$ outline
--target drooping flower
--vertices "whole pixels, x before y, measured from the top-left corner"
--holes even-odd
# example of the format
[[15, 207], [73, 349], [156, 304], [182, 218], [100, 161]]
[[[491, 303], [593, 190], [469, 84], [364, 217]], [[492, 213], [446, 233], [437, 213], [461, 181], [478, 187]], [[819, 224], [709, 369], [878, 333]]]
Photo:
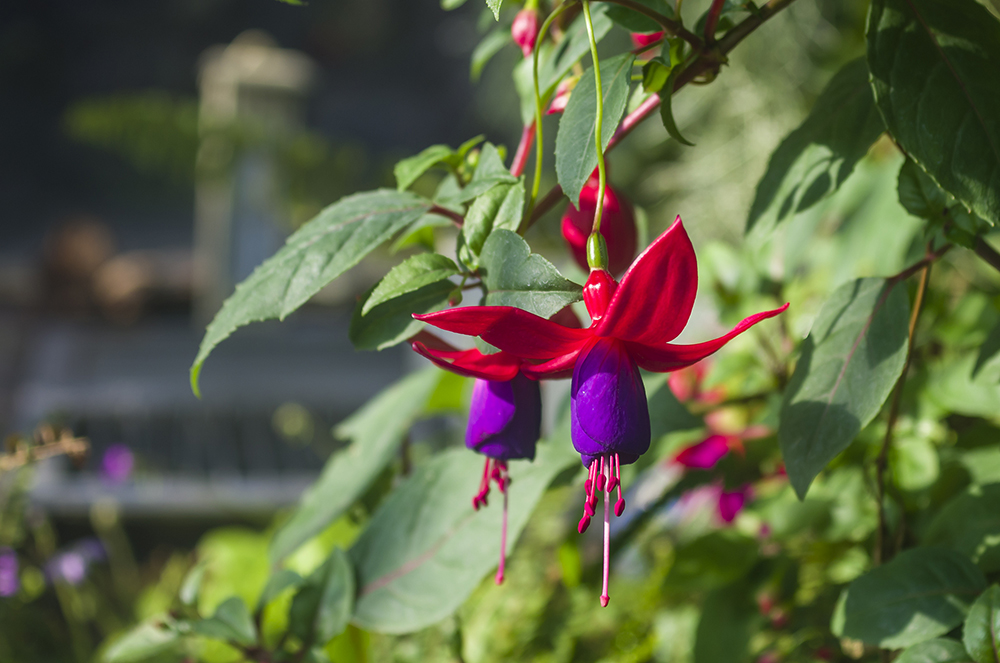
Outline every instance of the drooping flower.
[[619, 283], [604, 269], [593, 269], [582, 293], [592, 321], [587, 329], [570, 328], [513, 307], [494, 306], [457, 308], [415, 317], [447, 331], [478, 337], [523, 361], [519, 370], [530, 378], [563, 377], [572, 369], [571, 404], [573, 443], [588, 470], [584, 515], [579, 524], [581, 534], [589, 525], [600, 492], [604, 494], [604, 584], [601, 603], [607, 606], [610, 539], [610, 500], [613, 489], [619, 489], [615, 510], [619, 516], [626, 505], [620, 497], [620, 465], [634, 462], [649, 446], [650, 427], [644, 389], [637, 369], [668, 373], [703, 359], [758, 322], [783, 312], [787, 306], [749, 316], [723, 337], [701, 343], [686, 345], [670, 343], [681, 333], [691, 315], [697, 288], [697, 266], [693, 248], [679, 218], [631, 264]]
[[473, 498], [472, 504], [476, 510], [487, 504], [491, 483], [495, 483], [503, 497], [500, 560], [496, 577], [496, 584], [503, 583], [507, 542], [508, 500], [507, 490], [510, 484], [507, 461], [514, 459], [534, 459], [541, 423], [541, 399], [539, 383], [519, 373], [520, 360], [508, 353], [484, 354], [475, 349], [460, 351], [429, 333], [421, 332], [412, 342], [413, 349], [447, 370], [476, 379], [473, 389], [466, 433], [466, 447], [486, 456], [479, 492]]
[[[631, 205], [627, 199], [616, 192], [611, 186], [607, 184], [605, 194], [600, 233], [604, 237], [608, 251], [609, 271], [613, 274], [619, 274], [629, 266], [634, 258], [637, 246], [637, 233], [634, 213]], [[572, 204], [568, 204], [561, 221], [561, 232], [575, 260], [584, 270], [588, 270], [586, 247], [597, 205], [599, 181], [596, 169], [585, 184], [580, 194], [579, 209], [575, 208]]]
[[535, 46], [539, 30], [539, 14], [537, 9], [525, 8], [520, 11], [515, 17], [512, 23], [511, 30], [511, 34], [515, 43], [520, 47], [525, 58], [532, 57], [532, 53]]

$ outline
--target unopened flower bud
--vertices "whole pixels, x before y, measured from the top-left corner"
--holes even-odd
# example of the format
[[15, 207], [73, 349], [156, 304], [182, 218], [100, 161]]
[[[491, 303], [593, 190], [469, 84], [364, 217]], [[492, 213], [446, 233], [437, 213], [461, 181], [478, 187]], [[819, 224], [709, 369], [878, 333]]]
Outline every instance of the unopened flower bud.
[[[605, 241], [607, 249], [607, 270], [612, 274], [620, 274], [630, 265], [637, 249], [637, 236], [634, 213], [631, 204], [608, 184], [606, 187], [600, 232]], [[562, 234], [578, 264], [585, 270], [589, 269], [587, 250], [587, 242], [590, 235], [596, 210], [599, 182], [596, 175], [592, 175], [581, 191], [578, 209], [569, 204], [562, 218], [561, 228]]]
[[521, 49], [525, 58], [531, 57], [535, 46], [539, 30], [539, 18], [538, 11], [535, 9], [524, 8], [516, 16], [511, 27], [511, 33], [514, 41]]

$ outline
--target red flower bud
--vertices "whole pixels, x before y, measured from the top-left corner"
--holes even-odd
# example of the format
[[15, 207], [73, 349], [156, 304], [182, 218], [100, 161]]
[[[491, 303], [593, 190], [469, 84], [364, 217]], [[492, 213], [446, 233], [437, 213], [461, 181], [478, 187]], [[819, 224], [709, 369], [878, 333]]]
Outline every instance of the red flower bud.
[[662, 30], [657, 32], [649, 33], [631, 33], [631, 38], [635, 48], [637, 49], [645, 47], [652, 43], [657, 41], [663, 38], [665, 33]]
[[[608, 246], [609, 270], [612, 274], [620, 274], [629, 266], [635, 255], [637, 244], [636, 228], [634, 214], [631, 204], [608, 184], [606, 188], [600, 232]], [[586, 253], [587, 239], [591, 232], [597, 200], [599, 182], [595, 171], [582, 190], [579, 209], [574, 208], [572, 204], [568, 205], [562, 219], [562, 234], [578, 264], [585, 270], [589, 270]]]
[[531, 57], [536, 42], [539, 29], [539, 18], [537, 10], [533, 9], [523, 9], [516, 16], [511, 27], [511, 33], [514, 41], [521, 49], [525, 58]]
[[572, 76], [562, 80], [557, 86], [550, 106], [546, 114], [549, 115], [560, 113], [564, 111], [567, 105], [572, 92], [579, 80], [579, 76]]

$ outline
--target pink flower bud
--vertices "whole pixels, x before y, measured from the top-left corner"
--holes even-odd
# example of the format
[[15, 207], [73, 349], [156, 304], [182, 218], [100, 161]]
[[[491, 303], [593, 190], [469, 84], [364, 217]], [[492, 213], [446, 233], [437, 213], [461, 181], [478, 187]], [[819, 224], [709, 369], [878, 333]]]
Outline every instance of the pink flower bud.
[[579, 80], [579, 76], [572, 76], [562, 80], [557, 86], [550, 106], [546, 114], [549, 115], [560, 113], [564, 111], [567, 105], [572, 92]]
[[637, 49], [645, 47], [654, 42], [658, 41], [664, 37], [664, 31], [657, 31], [659, 32], [647, 33], [631, 33], [631, 38], [635, 48]]
[[525, 58], [531, 57], [535, 46], [539, 29], [539, 18], [537, 10], [533, 9], [523, 9], [516, 16], [511, 27], [511, 33], [514, 41], [521, 49]]
[[[600, 233], [604, 238], [607, 245], [609, 262], [609, 270], [611, 274], [620, 274], [629, 266], [635, 255], [637, 244], [635, 218], [631, 204], [608, 184], [606, 188]], [[596, 209], [598, 190], [598, 178], [594, 173], [585, 185], [581, 193], [579, 210], [569, 204], [563, 216], [561, 226], [562, 234], [578, 264], [585, 270], [589, 270], [586, 254], [587, 239], [590, 235]]]

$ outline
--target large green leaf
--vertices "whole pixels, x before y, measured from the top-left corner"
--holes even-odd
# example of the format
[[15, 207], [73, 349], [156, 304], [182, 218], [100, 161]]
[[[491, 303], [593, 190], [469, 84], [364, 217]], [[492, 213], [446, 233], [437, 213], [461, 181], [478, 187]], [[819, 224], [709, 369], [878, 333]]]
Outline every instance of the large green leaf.
[[462, 189], [449, 195], [442, 191], [438, 192], [438, 201], [442, 204], [456, 204], [468, 202], [488, 191], [495, 186], [502, 183], [514, 183], [518, 180], [507, 170], [497, 148], [490, 143], [486, 143], [481, 149], [476, 169], [469, 183]]
[[420, 287], [416, 290], [404, 294], [371, 308], [365, 315], [361, 313], [367, 302], [367, 296], [355, 307], [349, 328], [348, 337], [357, 350], [380, 350], [394, 346], [409, 339], [423, 328], [424, 323], [414, 319], [413, 314], [425, 314], [441, 310], [447, 306], [451, 295], [457, 286], [446, 279]]
[[820, 95], [806, 120], [784, 139], [772, 155], [765, 174], [758, 184], [747, 222], [747, 231], [762, 235], [770, 232], [777, 223], [807, 209], [824, 197], [837, 190], [885, 128], [875, 106], [868, 81], [867, 67], [863, 59], [859, 58], [848, 63], [834, 76]]
[[994, 584], [985, 591], [975, 602], [970, 610], [963, 629], [963, 640], [967, 651], [977, 663], [1000, 663], [1000, 587]]
[[909, 647], [896, 659], [894, 663], [973, 663], [962, 644], [958, 641], [942, 638], [931, 640]]
[[943, 635], [962, 622], [970, 604], [987, 585], [982, 573], [965, 555], [943, 548], [916, 548], [905, 551], [890, 561], [858, 578], [849, 585], [843, 605], [843, 623], [835, 623], [835, 634], [886, 648], [902, 648]]
[[982, 370], [988, 366], [1000, 365], [1000, 323], [998, 323], [990, 332], [980, 348], [972, 373], [972, 378], [975, 379]]
[[523, 179], [511, 184], [499, 184], [476, 198], [471, 205], [465, 218], [462, 230], [466, 245], [475, 257], [479, 255], [487, 238], [494, 229], [504, 229], [516, 232], [519, 228], [524, 210], [525, 191]]
[[426, 213], [431, 205], [428, 201], [408, 193], [383, 189], [349, 196], [330, 206], [292, 235], [277, 253], [262, 264], [238, 286], [209, 325], [190, 371], [192, 389], [198, 394], [198, 377], [205, 359], [218, 344], [238, 328], [251, 322], [277, 318], [283, 319], [302, 305], [322, 288], [335, 279], [400, 230]]
[[[556, 170], [559, 183], [572, 204], [578, 208], [580, 193], [586, 181], [597, 166], [596, 139], [596, 85], [593, 68], [583, 73], [572, 94], [560, 121], [556, 142]], [[626, 107], [631, 84], [631, 74], [635, 56], [630, 52], [602, 61], [600, 67], [602, 83], [603, 113], [601, 142], [603, 151], [611, 139]]]
[[291, 632], [302, 640], [319, 644], [324, 644], [343, 631], [347, 626], [352, 610], [355, 593], [355, 580], [351, 564], [343, 550], [336, 548], [325, 562], [308, 577], [293, 599], [289, 613], [289, 623]]
[[484, 304], [490, 306], [514, 306], [547, 318], [566, 306], [583, 298], [580, 286], [562, 277], [553, 265], [541, 256], [531, 253], [528, 244], [517, 234], [508, 230], [500, 229], [492, 232], [483, 246], [480, 261], [488, 293]]
[[236, 643], [246, 646], [253, 645], [257, 639], [257, 631], [247, 606], [241, 597], [234, 596], [220, 604], [212, 616], [192, 623], [192, 630], [196, 633], [212, 639]]
[[979, 216], [994, 224], [1000, 222], [1000, 83], [996, 74], [1000, 69], [1000, 22], [974, 0], [873, 0], [868, 21], [868, 59], [876, 103], [891, 134], [906, 153], [931, 175], [936, 182]]
[[[1000, 570], [1000, 482], [980, 486], [974, 485], [950, 500], [940, 509], [928, 527], [923, 538], [924, 544], [947, 546], [965, 555], [977, 563], [984, 572], [990, 573]], [[991, 451], [996, 455], [1000, 455], [994, 447]]]
[[749, 649], [750, 640], [761, 620], [760, 614], [750, 589], [741, 583], [729, 587], [718, 589], [707, 595], [696, 632], [693, 656], [694, 663], [745, 663], [751, 660]]
[[513, 43], [511, 35], [511, 31], [502, 27], [498, 27], [488, 33], [476, 47], [473, 52], [470, 59], [470, 77], [473, 82], [478, 81], [483, 69], [492, 57], [508, 44]]
[[437, 144], [428, 147], [415, 156], [407, 158], [397, 163], [394, 168], [394, 175], [397, 181], [397, 190], [403, 191], [410, 187], [421, 175], [431, 168], [452, 156], [454, 152], [449, 146], [442, 144]]
[[[457, 609], [498, 561], [502, 498], [494, 491], [489, 507], [474, 512], [470, 503], [481, 478], [483, 458], [462, 448], [443, 453], [425, 464], [387, 499], [349, 552], [357, 570], [359, 590], [352, 622], [363, 628], [388, 633], [410, 632], [437, 622]], [[509, 493], [509, 520], [508, 551], [512, 549], [532, 510], [555, 475], [579, 460], [568, 446], [541, 443], [535, 462], [512, 461], [510, 471], [513, 481]]]
[[336, 428], [337, 435], [351, 440], [350, 446], [334, 454], [327, 462], [320, 477], [303, 497], [297, 510], [273, 537], [270, 549], [271, 560], [280, 560], [332, 523], [363, 493], [394, 455], [408, 430], [425, 407], [442, 374], [434, 367], [410, 375], [382, 392]]
[[838, 454], [846, 448], [860, 431], [878, 412], [902, 372], [908, 347], [908, 302], [904, 288], [894, 287], [883, 279], [869, 278], [848, 283], [836, 290], [823, 306], [809, 335], [803, 343], [801, 355], [783, 398], [778, 435], [789, 478], [799, 497], [803, 498], [814, 477]]

